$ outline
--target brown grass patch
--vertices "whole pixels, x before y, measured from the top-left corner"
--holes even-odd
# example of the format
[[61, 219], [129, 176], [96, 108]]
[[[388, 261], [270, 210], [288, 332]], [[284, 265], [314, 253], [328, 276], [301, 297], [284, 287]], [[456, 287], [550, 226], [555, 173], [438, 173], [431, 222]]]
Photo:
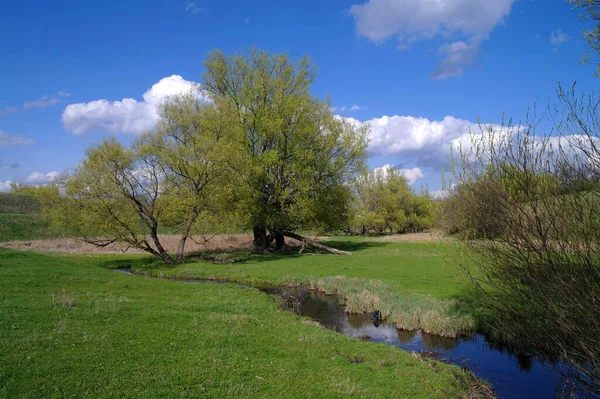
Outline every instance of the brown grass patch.
[[409, 242], [413, 243], [428, 242], [443, 240], [447, 240], [449, 238], [447, 236], [439, 232], [423, 232], [421, 233], [415, 233], [399, 234], [383, 236], [376, 239], [376, 241], [385, 242]]
[[[58, 239], [52, 239], [21, 241], [11, 241], [0, 244], [3, 247], [20, 250], [30, 250], [42, 252], [47, 252], [73, 254], [119, 254], [123, 253], [132, 254], [146, 252], [133, 248], [129, 248], [124, 244], [113, 244], [103, 248], [94, 246], [79, 239], [73, 238], [60, 238]], [[186, 243], [186, 253], [222, 250], [247, 249], [251, 248], [253, 238], [251, 234], [222, 234], [213, 236], [198, 236]], [[160, 238], [162, 244], [168, 252], [172, 253], [176, 252], [179, 241], [179, 236], [171, 235], [161, 235]], [[301, 245], [295, 240], [286, 238], [286, 244], [292, 246]]]

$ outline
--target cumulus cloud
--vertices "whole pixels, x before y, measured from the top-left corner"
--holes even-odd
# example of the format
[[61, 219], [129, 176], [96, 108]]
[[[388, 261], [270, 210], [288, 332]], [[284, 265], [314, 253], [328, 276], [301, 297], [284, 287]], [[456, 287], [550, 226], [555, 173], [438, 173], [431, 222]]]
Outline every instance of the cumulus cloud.
[[10, 184], [13, 182], [9, 181], [0, 181], [0, 192], [6, 192], [10, 191]]
[[384, 177], [387, 176], [387, 171], [391, 168], [398, 171], [406, 178], [409, 185], [413, 185], [419, 178], [424, 177], [424, 173], [420, 168], [404, 169], [396, 169], [392, 164], [387, 164], [380, 167], [373, 168], [373, 171], [377, 174], [384, 174]]
[[424, 177], [424, 175], [423, 171], [419, 168], [414, 168], [410, 169], [400, 169], [401, 174], [405, 177], [410, 185], [413, 185], [416, 181], [422, 177]]
[[370, 140], [368, 151], [370, 156], [381, 156], [400, 155], [413, 158], [418, 162], [419, 166], [439, 169], [447, 164], [451, 146], [460, 143], [468, 143], [471, 132], [480, 132], [479, 124], [449, 116], [439, 121], [433, 121], [423, 117], [403, 116], [393, 115], [395, 116], [384, 116], [365, 121], [360, 121], [353, 118], [344, 118], [358, 127], [368, 122], [370, 127], [368, 135]]
[[[102, 99], [84, 103], [71, 104], [66, 107], [61, 118], [64, 128], [77, 135], [96, 130], [100, 130], [110, 133], [127, 133], [138, 134], [148, 130], [153, 129], [159, 118], [156, 109], [157, 105], [166, 98], [170, 96], [191, 91], [196, 87], [196, 83], [183, 79], [179, 74], [163, 78], [143, 94], [143, 102], [132, 98], [125, 98], [120, 101], [110, 101]], [[200, 101], [209, 103], [209, 100], [203, 93], [199, 93]]]
[[17, 146], [34, 144], [35, 142], [34, 140], [26, 138], [18, 134], [11, 134], [0, 130], [0, 147], [13, 147]]
[[39, 184], [46, 184], [51, 182], [56, 179], [59, 175], [59, 172], [56, 171], [52, 171], [46, 174], [38, 172], [35, 172], [29, 175], [29, 176], [25, 181], [25, 183], [30, 184], [38, 185]]
[[432, 191], [429, 193], [432, 198], [435, 199], [443, 199], [447, 198], [450, 194], [451, 193], [447, 190], [441, 189], [442, 190], [438, 190]]
[[515, 0], [500, 0], [488, 1], [484, 4], [479, 0], [369, 0], [365, 3], [354, 5], [350, 8], [350, 13], [355, 19], [357, 34], [365, 37], [377, 44], [382, 43], [392, 37], [397, 39], [397, 49], [406, 50], [415, 42], [439, 37], [446, 38], [456, 35], [462, 39], [441, 46], [438, 53], [443, 59], [431, 77], [441, 79], [460, 75], [465, 67], [474, 62], [481, 42], [487, 39], [491, 33], [509, 14]]

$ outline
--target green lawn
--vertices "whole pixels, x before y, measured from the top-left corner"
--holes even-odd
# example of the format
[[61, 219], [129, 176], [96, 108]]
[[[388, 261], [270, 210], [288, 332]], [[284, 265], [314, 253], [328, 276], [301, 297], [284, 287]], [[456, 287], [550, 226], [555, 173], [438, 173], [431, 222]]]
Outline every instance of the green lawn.
[[123, 267], [154, 276], [226, 280], [252, 284], [295, 285], [308, 285], [325, 292], [340, 295], [346, 302], [347, 310], [358, 313], [380, 310], [387, 319], [393, 321], [402, 329], [422, 329], [427, 332], [450, 337], [469, 334], [477, 328], [478, 316], [472, 293], [468, 288], [464, 274], [458, 266], [455, 257], [455, 244], [451, 242], [407, 243], [381, 242], [371, 238], [351, 237], [337, 237], [329, 240], [328, 244], [336, 248], [351, 251], [353, 256], [344, 256], [322, 253], [299, 255], [295, 252], [282, 255], [246, 255], [244, 261], [230, 264], [218, 264], [191, 259], [184, 264], [174, 267], [166, 266], [158, 261], [149, 262], [147, 258], [123, 258], [118, 261], [106, 261], [105, 267]]
[[[412, 354], [385, 345], [362, 342], [303, 322], [300, 318], [278, 309], [269, 297], [253, 289], [245, 289], [232, 284], [188, 283], [121, 274], [98, 266], [131, 262], [138, 264], [148, 263], [148, 258], [115, 256], [101, 257], [44, 255], [0, 249], [0, 397], [12, 398], [71, 397], [162, 397], [339, 398], [357, 397], [374, 398], [455, 398], [465, 394], [466, 374], [454, 367], [415, 358]], [[382, 272], [396, 288], [405, 287], [418, 288], [427, 278], [414, 276], [409, 282], [394, 276], [394, 271], [410, 275], [408, 267], [423, 271], [436, 265], [430, 258], [437, 250], [435, 245], [427, 246], [430, 256], [419, 256], [411, 244], [404, 249], [395, 245], [364, 248], [353, 257], [318, 255], [301, 257], [252, 259], [232, 267], [203, 263], [187, 264], [171, 271], [188, 270], [198, 274], [248, 275], [281, 279], [289, 273], [319, 275], [342, 273], [362, 277], [369, 275], [360, 265], [378, 266], [369, 262], [369, 252], [380, 250], [390, 259], [396, 251], [401, 251], [420, 265], [381, 266]], [[434, 280], [454, 285], [433, 290], [442, 297], [458, 292], [460, 285], [449, 272]]]
[[436, 242], [426, 243], [389, 243], [361, 237], [337, 237], [329, 239], [327, 244], [338, 249], [351, 251], [353, 256], [342, 256], [325, 253], [299, 255], [292, 253], [281, 255], [250, 255], [246, 261], [232, 264], [217, 264], [205, 262], [187, 263], [174, 268], [166, 267], [159, 263], [140, 262], [131, 264], [138, 269], [168, 275], [182, 275], [204, 278], [211, 277], [226, 278], [242, 281], [266, 282], [280, 284], [296, 280], [307, 281], [329, 276], [343, 275], [347, 277], [369, 280], [376, 279], [385, 283], [394, 290], [403, 291], [409, 290], [415, 293], [434, 296], [438, 298], [449, 298], [461, 294], [465, 287], [464, 277], [456, 263], [448, 258], [452, 244]]

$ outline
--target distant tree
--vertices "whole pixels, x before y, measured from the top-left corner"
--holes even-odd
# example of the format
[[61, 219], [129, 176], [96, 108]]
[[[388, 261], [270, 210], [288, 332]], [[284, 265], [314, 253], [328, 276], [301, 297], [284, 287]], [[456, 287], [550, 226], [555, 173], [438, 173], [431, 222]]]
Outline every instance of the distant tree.
[[11, 182], [9, 192], [15, 194], [45, 196], [49, 194], [58, 192], [58, 187], [54, 184], [47, 184], [37, 185], [27, 184], [21, 183]]
[[432, 204], [427, 192], [416, 195], [408, 184], [407, 180], [400, 171], [389, 167], [384, 169], [377, 169], [366, 172], [357, 177], [352, 183], [353, 193], [353, 217], [350, 224], [350, 231], [359, 234], [374, 234], [413, 232], [422, 231], [431, 228], [432, 216]]
[[[199, 219], [207, 214], [215, 214], [219, 196], [217, 188], [227, 191], [225, 175], [229, 167], [222, 158], [232, 155], [228, 151], [235, 135], [223, 119], [218, 117], [218, 111], [214, 106], [200, 106], [193, 93], [172, 98], [160, 107], [161, 119], [155, 131], [143, 134], [129, 149], [112, 137], [88, 149], [84, 161], [71, 172], [64, 175], [60, 180], [61, 192], [49, 197], [44, 208], [54, 226], [78, 233], [86, 242], [99, 246], [121, 243], [148, 252], [169, 264], [182, 262], [186, 241], [194, 232]], [[162, 227], [180, 235], [180, 242], [175, 260], [168, 254], [161, 242], [159, 232]]]
[[[593, 22], [594, 26], [590, 28], [584, 28], [582, 31], [582, 37], [587, 40], [592, 50], [598, 54], [600, 54], [600, 0], [567, 0], [573, 7], [575, 9], [581, 10], [579, 16], [581, 20]], [[592, 57], [589, 52], [582, 58], [582, 63], [592, 63], [598, 65], [596, 75], [600, 77], [600, 63], [597, 57]]]
[[[558, 360], [557, 367], [569, 383], [596, 394], [600, 393], [600, 256], [600, 134], [599, 100], [593, 95], [587, 98], [559, 88], [557, 104], [548, 110], [555, 127], [553, 132], [539, 132], [535, 123], [515, 126], [509, 123], [501, 128], [489, 127], [472, 136], [470, 145], [456, 152], [451, 169], [456, 196], [450, 203], [460, 226], [492, 226], [494, 235], [466, 234], [461, 235], [466, 262], [462, 263], [469, 274], [474, 287], [482, 293], [481, 298], [492, 331], [502, 339], [535, 354], [548, 355], [553, 360]], [[488, 240], [473, 240], [483, 236]]]
[[224, 112], [230, 112], [235, 120], [235, 125], [242, 133], [245, 144], [243, 161], [233, 166], [241, 181], [239, 206], [248, 227], [253, 229], [255, 250], [262, 252], [274, 241], [278, 250], [284, 245], [284, 235], [295, 236], [294, 231], [310, 228], [324, 230], [342, 227], [349, 216], [348, 207], [350, 198], [346, 182], [363, 167], [366, 155], [366, 127], [356, 128], [353, 124], [332, 115], [329, 104], [313, 97], [309, 92], [315, 76], [315, 66], [306, 56], [295, 64], [284, 54], [272, 55], [264, 51], [251, 50], [248, 55], [238, 54], [229, 57], [216, 49], [206, 58], [203, 86]]

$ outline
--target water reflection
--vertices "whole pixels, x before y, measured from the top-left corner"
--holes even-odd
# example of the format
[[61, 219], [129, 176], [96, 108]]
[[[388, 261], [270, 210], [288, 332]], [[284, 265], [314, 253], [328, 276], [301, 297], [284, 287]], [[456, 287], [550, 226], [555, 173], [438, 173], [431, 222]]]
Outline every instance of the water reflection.
[[299, 315], [310, 317], [325, 327], [348, 336], [396, 346], [405, 350], [420, 352], [434, 352], [441, 358], [455, 364], [468, 368], [478, 377], [488, 381], [493, 385], [498, 398], [549, 398], [556, 397], [555, 383], [541, 362], [528, 356], [511, 352], [506, 348], [488, 342], [480, 335], [465, 339], [455, 339], [425, 334], [419, 331], [399, 331], [394, 324], [383, 322], [371, 314], [363, 315], [347, 315], [335, 297], [300, 289], [262, 288], [265, 293], [278, 295], [283, 298], [282, 307]]

